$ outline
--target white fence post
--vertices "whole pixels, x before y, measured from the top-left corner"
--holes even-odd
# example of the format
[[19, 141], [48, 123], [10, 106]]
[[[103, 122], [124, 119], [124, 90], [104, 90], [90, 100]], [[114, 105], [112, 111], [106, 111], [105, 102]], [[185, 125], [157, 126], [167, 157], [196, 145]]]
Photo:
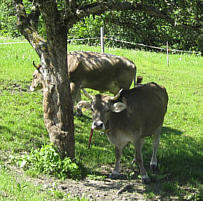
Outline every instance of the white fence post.
[[167, 50], [166, 48], [167, 54], [167, 66], [169, 66], [169, 54], [168, 41], [167, 42], [166, 46]]
[[104, 53], [104, 29], [102, 26], [100, 29], [100, 39], [101, 49], [101, 53]]

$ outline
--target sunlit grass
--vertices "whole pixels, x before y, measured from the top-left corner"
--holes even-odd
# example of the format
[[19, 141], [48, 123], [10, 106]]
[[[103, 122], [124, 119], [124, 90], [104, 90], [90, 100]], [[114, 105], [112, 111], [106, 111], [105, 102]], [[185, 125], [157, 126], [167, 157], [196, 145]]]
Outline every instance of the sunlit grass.
[[[144, 77], [143, 83], [153, 81], [165, 86], [169, 95], [169, 100], [168, 111], [166, 115], [160, 143], [160, 148], [158, 153], [160, 172], [155, 175], [151, 174], [149, 167], [149, 163], [151, 155], [151, 139], [147, 139], [143, 151], [145, 165], [152, 178], [163, 185], [162, 190], [162, 195], [173, 194], [171, 191], [179, 192], [180, 197], [188, 193], [183, 187], [200, 190], [203, 179], [202, 169], [203, 169], [203, 125], [202, 120], [203, 108], [203, 57], [192, 55], [169, 55], [169, 66], [167, 65], [166, 54], [132, 50], [106, 48], [104, 52], [127, 57], [134, 61], [137, 67], [137, 74]], [[29, 85], [32, 78], [33, 69], [32, 61], [39, 62], [37, 55], [29, 44], [15, 44], [13, 45], [0, 45], [0, 139], [2, 143], [0, 145], [0, 150], [6, 153], [8, 151], [14, 155], [20, 155], [21, 153], [28, 152], [33, 148], [37, 148], [49, 142], [48, 134], [44, 126], [42, 107], [42, 95], [40, 91], [32, 93], [29, 90]], [[92, 172], [96, 171], [102, 173], [104, 166], [112, 168], [115, 160], [114, 153], [114, 148], [108, 141], [105, 135], [100, 135], [98, 131], [94, 133], [91, 150], [87, 148], [91, 124], [91, 113], [88, 111], [84, 111], [85, 116], [79, 118], [75, 116], [76, 159], [79, 161]], [[124, 155], [122, 159], [122, 165], [133, 171], [130, 164], [134, 155], [134, 150], [132, 146], [128, 146], [124, 151]], [[100, 47], [91, 47], [85, 46], [69, 45], [67, 50], [100, 51]], [[150, 196], [156, 194], [152, 187]], [[88, 91], [93, 94], [97, 92]]]
[[23, 201], [27, 200], [32, 201], [37, 201], [54, 200], [57, 198], [50, 193], [43, 191], [42, 186], [35, 186], [35, 185], [25, 181], [21, 177], [20, 181], [19, 178], [14, 176], [14, 174], [9, 174], [11, 173], [6, 170], [2, 169], [0, 169], [0, 200], [19, 200]]
[[57, 200], [72, 201], [89, 201], [85, 198], [73, 198], [68, 194], [62, 192], [56, 189], [47, 189], [42, 185], [39, 184], [37, 185], [30, 182], [26, 181], [23, 175], [15, 175], [15, 172], [10, 171], [12, 170], [7, 170], [3, 168], [0, 168], [0, 200], [3, 201], [11, 201], [15, 200], [24, 201], [53, 201]]

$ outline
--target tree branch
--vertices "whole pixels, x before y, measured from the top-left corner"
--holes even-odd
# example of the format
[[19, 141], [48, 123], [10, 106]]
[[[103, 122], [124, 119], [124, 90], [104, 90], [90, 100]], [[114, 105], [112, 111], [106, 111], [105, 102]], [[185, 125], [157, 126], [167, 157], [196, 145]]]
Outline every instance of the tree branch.
[[99, 14], [104, 13], [104, 12], [109, 10], [108, 6], [105, 3], [105, 1], [101, 3], [93, 3], [88, 5], [82, 6], [84, 7], [79, 7], [76, 11], [76, 15], [78, 18], [79, 19], [83, 18], [92, 14]]
[[126, 2], [121, 2], [117, 0], [105, 0], [107, 1], [102, 1], [95, 3], [93, 3], [77, 9], [76, 12], [77, 17], [80, 19], [90, 15], [91, 14], [100, 14], [110, 10], [115, 11], [126, 11], [130, 10], [136, 12], [144, 12], [152, 16], [158, 17], [165, 20], [174, 25], [174, 20], [167, 15], [167, 13], [165, 13], [159, 10], [154, 7], [142, 4], [143, 3], [132, 3], [125, 1]]
[[174, 19], [171, 18], [168, 14], [163, 12], [164, 11], [160, 11], [154, 7], [141, 4], [137, 4], [136, 9], [135, 7], [135, 11], [141, 11], [147, 13], [149, 15], [163, 19], [170, 23], [170, 24], [175, 25], [175, 23]]
[[51, 30], [54, 32], [51, 34], [56, 34], [56, 35], [61, 33], [61, 31], [67, 29], [67, 22], [68, 24], [66, 17], [64, 13], [64, 10], [70, 10], [66, 0], [65, 9], [61, 10], [57, 8], [57, 2], [52, 0], [35, 0], [38, 2], [39, 8], [45, 22], [45, 24], [48, 29], [49, 26], [49, 30]]
[[37, 30], [39, 19], [40, 14], [39, 7], [37, 5], [33, 5], [31, 9], [31, 12], [28, 17], [30, 22], [32, 26], [32, 28], [33, 26], [35, 30]]
[[26, 13], [24, 6], [22, 2], [22, 0], [14, 0], [15, 5], [16, 9], [17, 17], [17, 25], [19, 29], [19, 30], [23, 36], [27, 39], [33, 48], [35, 49], [41, 59], [42, 51], [45, 49], [43, 48], [47, 48], [47, 46], [44, 39], [39, 36], [35, 28], [35, 25], [31, 23], [30, 24], [30, 20]]

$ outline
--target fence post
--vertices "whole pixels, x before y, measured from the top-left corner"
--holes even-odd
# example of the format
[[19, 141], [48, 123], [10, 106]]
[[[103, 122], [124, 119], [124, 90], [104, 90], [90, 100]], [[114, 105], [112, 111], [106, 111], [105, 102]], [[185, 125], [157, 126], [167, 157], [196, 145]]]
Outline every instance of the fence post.
[[101, 49], [101, 53], [104, 53], [104, 29], [102, 26], [100, 29], [100, 39]]
[[166, 46], [167, 50], [166, 48], [167, 54], [167, 66], [169, 66], [169, 54], [168, 41], [167, 42]]

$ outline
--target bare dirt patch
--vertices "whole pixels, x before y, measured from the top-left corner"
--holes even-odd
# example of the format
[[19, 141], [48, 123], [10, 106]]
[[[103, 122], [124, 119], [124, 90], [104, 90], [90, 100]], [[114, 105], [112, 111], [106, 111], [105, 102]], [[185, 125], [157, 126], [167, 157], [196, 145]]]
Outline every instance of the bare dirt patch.
[[[195, 195], [199, 193], [198, 189], [192, 188], [186, 186], [182, 186], [184, 193], [182, 196], [178, 195], [174, 192], [162, 192], [162, 187], [163, 183], [160, 181], [153, 181], [149, 184], [142, 184], [141, 180], [138, 176], [136, 171], [132, 179], [128, 179], [124, 174], [121, 179], [111, 180], [113, 179], [101, 177], [98, 181], [99, 177], [92, 175], [94, 177], [88, 177], [83, 180], [75, 181], [77, 180], [67, 179], [62, 181], [55, 178], [42, 175], [38, 175], [38, 177], [31, 177], [26, 175], [23, 169], [15, 166], [11, 166], [11, 165], [8, 159], [9, 157], [9, 153], [2, 155], [2, 152], [0, 150], [0, 158], [2, 158], [5, 163], [5, 167], [9, 168], [11, 173], [16, 179], [20, 184], [23, 180], [33, 184], [41, 187], [41, 191], [46, 191], [53, 192], [61, 192], [64, 196], [58, 198], [54, 198], [54, 200], [67, 200], [67, 197], [74, 198], [86, 198], [91, 201], [93, 200], [98, 201], [117, 201], [148, 200], [154, 200], [158, 201], [163, 200], [199, 200]], [[106, 176], [110, 171], [111, 167], [102, 167], [100, 174]], [[128, 170], [124, 169], [124, 173], [128, 174]]]
[[90, 179], [86, 179], [78, 181], [73, 180], [69, 179], [62, 181], [52, 178], [41, 176], [37, 178], [30, 177], [25, 175], [23, 170], [15, 167], [16, 168], [11, 168], [13, 172], [14, 170], [21, 180], [23, 177], [25, 180], [35, 184], [36, 185], [41, 185], [43, 190], [56, 190], [64, 193], [70, 195], [70, 197], [75, 197], [80, 198], [84, 197], [90, 200], [96, 200], [100, 201], [109, 200], [107, 201], [114, 200], [124, 200], [128, 201], [133, 200], [146, 200], [146, 197], [144, 195], [145, 190], [145, 186], [141, 182], [134, 180], [125, 180], [121, 179], [113, 180], [107, 178], [101, 181]]

